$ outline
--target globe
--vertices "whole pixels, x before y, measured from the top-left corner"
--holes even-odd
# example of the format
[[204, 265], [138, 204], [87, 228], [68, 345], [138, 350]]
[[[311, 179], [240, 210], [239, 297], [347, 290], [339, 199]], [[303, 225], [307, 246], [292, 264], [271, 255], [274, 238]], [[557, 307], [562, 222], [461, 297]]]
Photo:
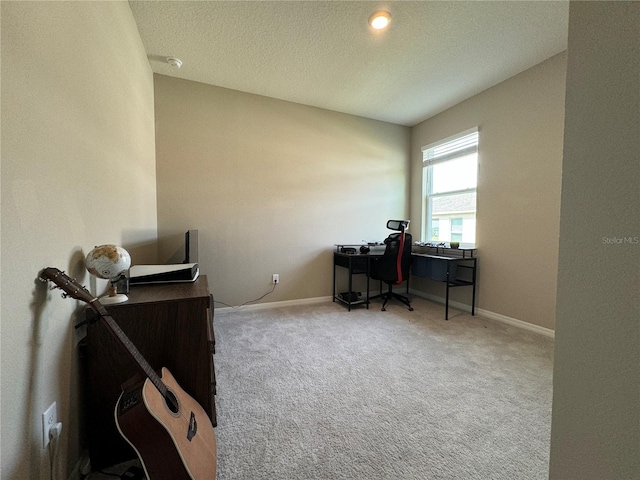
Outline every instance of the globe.
[[131, 259], [129, 254], [124, 248], [114, 245], [102, 245], [96, 247], [87, 254], [85, 262], [87, 270], [93, 275], [99, 278], [106, 279], [116, 279], [131, 266]]
[[100, 301], [105, 304], [118, 303], [129, 300], [126, 294], [117, 293], [115, 285], [121, 275], [128, 270], [131, 265], [131, 259], [129, 254], [124, 248], [114, 245], [102, 245], [96, 247], [87, 254], [85, 261], [86, 269], [93, 275], [99, 278], [111, 280], [111, 285], [107, 296], [100, 296]]

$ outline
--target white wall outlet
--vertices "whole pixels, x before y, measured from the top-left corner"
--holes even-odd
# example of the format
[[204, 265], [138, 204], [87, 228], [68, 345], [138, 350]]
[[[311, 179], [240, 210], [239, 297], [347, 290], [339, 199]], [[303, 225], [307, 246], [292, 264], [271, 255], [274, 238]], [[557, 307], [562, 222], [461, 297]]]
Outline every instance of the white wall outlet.
[[279, 274], [273, 274], [272, 277], [272, 283], [275, 284], [280, 283], [279, 278]]
[[56, 402], [53, 402], [42, 415], [42, 422], [43, 448], [47, 447], [50, 441], [49, 434], [50, 429], [57, 423], [57, 407]]

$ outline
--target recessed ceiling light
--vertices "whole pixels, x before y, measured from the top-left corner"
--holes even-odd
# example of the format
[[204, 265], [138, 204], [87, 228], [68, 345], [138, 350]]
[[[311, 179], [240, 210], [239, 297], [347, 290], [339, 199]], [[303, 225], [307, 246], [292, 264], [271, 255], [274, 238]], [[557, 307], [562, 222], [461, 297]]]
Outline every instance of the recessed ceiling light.
[[389, 23], [391, 19], [391, 14], [386, 11], [376, 11], [369, 19], [369, 24], [375, 29], [382, 29], [386, 27]]
[[174, 67], [179, 68], [181, 67], [183, 63], [179, 58], [171, 57], [167, 57], [166, 60], [166, 62], [170, 65]]

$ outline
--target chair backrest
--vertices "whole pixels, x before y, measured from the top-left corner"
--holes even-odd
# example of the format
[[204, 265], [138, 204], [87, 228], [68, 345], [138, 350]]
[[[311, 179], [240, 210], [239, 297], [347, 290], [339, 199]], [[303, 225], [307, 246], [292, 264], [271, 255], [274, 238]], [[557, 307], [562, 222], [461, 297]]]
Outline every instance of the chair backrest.
[[380, 260], [378, 268], [378, 275], [380, 279], [386, 282], [396, 284], [401, 284], [408, 276], [411, 263], [411, 253], [412, 235], [403, 231], [399, 233], [393, 233], [389, 235], [385, 241], [386, 246], [384, 255]]

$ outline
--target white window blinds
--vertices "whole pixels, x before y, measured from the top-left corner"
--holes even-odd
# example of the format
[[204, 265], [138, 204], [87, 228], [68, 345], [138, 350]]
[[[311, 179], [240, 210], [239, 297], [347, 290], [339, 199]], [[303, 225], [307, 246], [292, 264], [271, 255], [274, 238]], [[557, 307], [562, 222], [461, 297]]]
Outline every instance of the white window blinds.
[[428, 166], [433, 165], [457, 158], [476, 153], [478, 148], [478, 129], [476, 127], [463, 133], [442, 141], [422, 147], [423, 157], [423, 166]]

